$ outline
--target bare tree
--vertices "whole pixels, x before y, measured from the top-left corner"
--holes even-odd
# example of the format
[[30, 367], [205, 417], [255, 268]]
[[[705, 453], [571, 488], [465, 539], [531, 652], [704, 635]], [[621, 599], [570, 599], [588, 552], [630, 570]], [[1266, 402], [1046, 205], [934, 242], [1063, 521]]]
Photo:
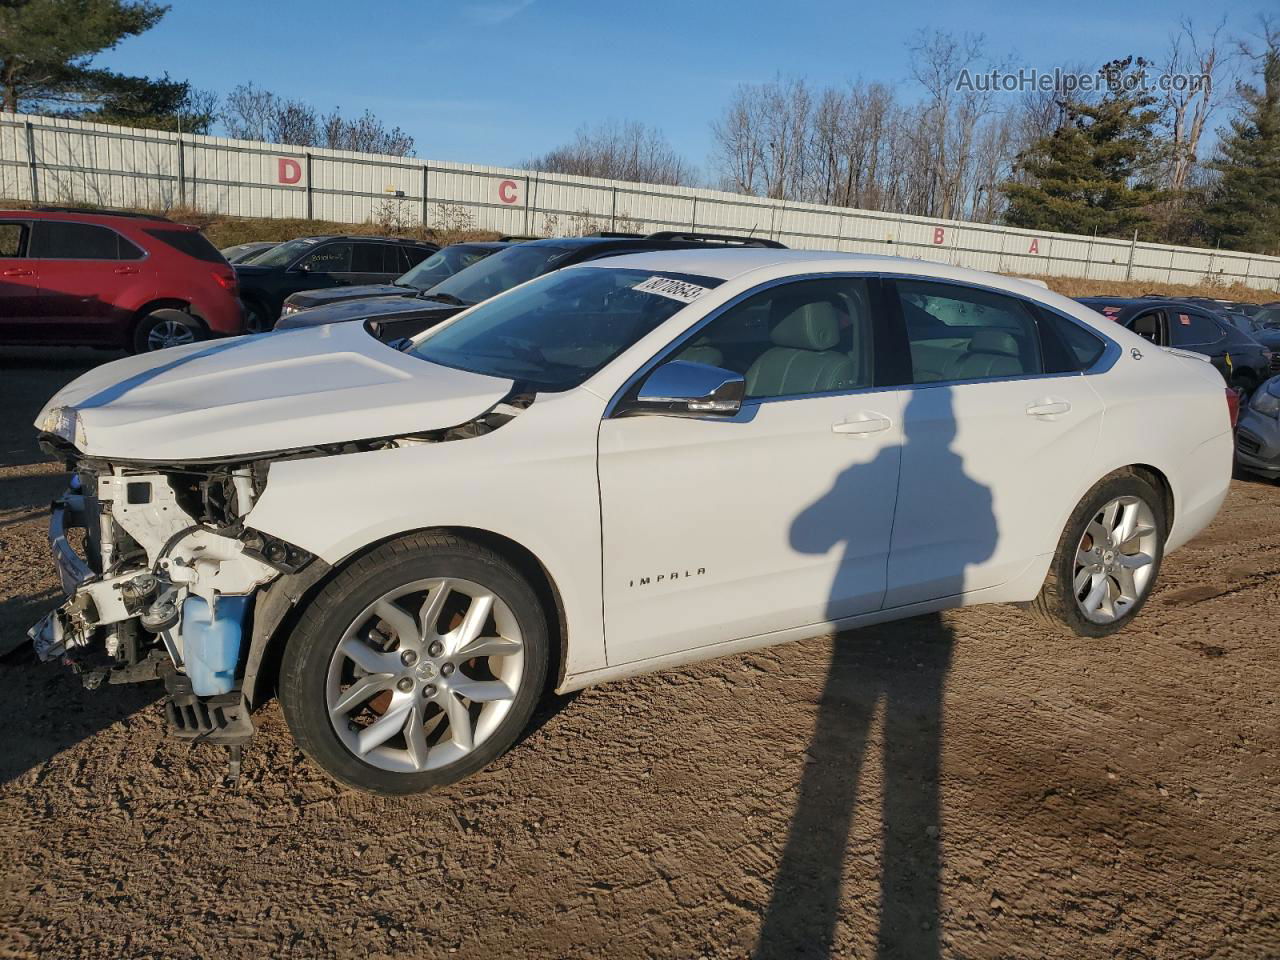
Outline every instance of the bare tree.
[[231, 137], [300, 146], [314, 146], [401, 156], [413, 155], [414, 138], [398, 127], [388, 129], [384, 123], [368, 110], [354, 120], [345, 119], [336, 108], [323, 118], [319, 117], [314, 107], [304, 101], [284, 98], [248, 83], [238, 86], [228, 95], [222, 117], [223, 125]]
[[529, 168], [542, 171], [647, 183], [678, 185], [690, 183], [693, 178], [693, 170], [668, 142], [661, 131], [638, 122], [621, 123], [611, 121], [594, 128], [583, 127], [578, 130], [573, 141], [525, 163]]
[[1172, 35], [1164, 69], [1166, 76], [1173, 78], [1192, 78], [1186, 85], [1173, 84], [1165, 94], [1164, 107], [1169, 138], [1169, 155], [1165, 181], [1167, 188], [1180, 193], [1186, 189], [1198, 158], [1199, 145], [1207, 123], [1216, 105], [1213, 94], [1216, 79], [1227, 61], [1220, 38], [1225, 25], [1225, 15], [1206, 36], [1198, 36], [1189, 17], [1180, 22], [1178, 31]]
[[271, 139], [270, 129], [277, 105], [276, 95], [249, 82], [236, 87], [227, 95], [222, 120], [229, 136], [233, 138], [266, 141]]

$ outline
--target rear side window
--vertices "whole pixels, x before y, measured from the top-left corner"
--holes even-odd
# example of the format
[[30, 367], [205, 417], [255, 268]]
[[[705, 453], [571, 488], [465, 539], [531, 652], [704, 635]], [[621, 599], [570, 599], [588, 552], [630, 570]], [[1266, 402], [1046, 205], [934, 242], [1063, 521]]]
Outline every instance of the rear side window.
[[1171, 315], [1170, 324], [1172, 345], [1177, 346], [1190, 346], [1211, 344], [1223, 338], [1223, 332], [1213, 320], [1200, 314], [1175, 309]]
[[0, 222], [0, 258], [18, 258], [26, 256], [29, 228], [26, 223], [8, 222]]
[[900, 279], [897, 285], [909, 341], [914, 383], [922, 383], [998, 379], [1046, 373], [1036, 319], [1028, 306], [1018, 299], [980, 289], [960, 285]]
[[1046, 360], [1046, 372], [1071, 372], [1089, 369], [1099, 360], [1106, 348], [1105, 341], [1082, 326], [1052, 312], [1042, 309], [1042, 338]]
[[46, 259], [111, 260], [131, 260], [140, 259], [145, 255], [136, 246], [113, 230], [99, 225], [72, 222], [50, 221], [40, 221], [35, 224], [30, 256]]
[[205, 262], [216, 263], [225, 263], [225, 258], [201, 232], [194, 230], [146, 229], [145, 233], [183, 254]]
[[355, 243], [351, 267], [351, 272], [397, 274], [401, 272], [399, 250], [396, 245], [383, 243]]

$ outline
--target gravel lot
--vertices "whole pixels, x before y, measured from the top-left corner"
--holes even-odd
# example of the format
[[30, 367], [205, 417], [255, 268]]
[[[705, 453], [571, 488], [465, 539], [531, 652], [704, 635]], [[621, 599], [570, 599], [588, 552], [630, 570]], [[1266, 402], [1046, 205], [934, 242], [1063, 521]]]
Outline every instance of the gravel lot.
[[[1165, 565], [1159, 590], [1134, 628], [1105, 643], [1052, 637], [1013, 608], [983, 608], [823, 638], [587, 691], [544, 710], [524, 743], [481, 775], [436, 795], [391, 802], [342, 791], [299, 756], [274, 703], [262, 712], [238, 791], [223, 786], [224, 753], [166, 740], [156, 687], [109, 687], [91, 694], [55, 665], [36, 665], [20, 651], [0, 663], [0, 956], [37, 957], [789, 957], [1280, 957], [1280, 486], [1238, 479], [1219, 521]], [[64, 479], [37, 451], [29, 424], [44, 399], [104, 354], [10, 351], [0, 358], [0, 635], [6, 646], [51, 604], [56, 587], [44, 540], [45, 505]]]

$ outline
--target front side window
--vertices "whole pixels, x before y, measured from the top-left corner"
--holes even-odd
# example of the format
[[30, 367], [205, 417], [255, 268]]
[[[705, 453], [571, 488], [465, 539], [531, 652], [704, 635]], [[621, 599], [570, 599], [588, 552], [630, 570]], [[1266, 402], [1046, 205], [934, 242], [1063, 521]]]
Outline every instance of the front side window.
[[547, 274], [500, 298], [481, 304], [449, 324], [428, 333], [408, 353], [419, 358], [445, 366], [526, 383], [538, 390], [556, 392], [576, 387], [683, 307], [722, 282], [718, 279], [634, 269], [580, 268]]
[[27, 224], [15, 222], [0, 222], [0, 258], [18, 258], [26, 256], [29, 230]]
[[1201, 314], [1174, 309], [1170, 323], [1172, 346], [1200, 346], [1214, 343], [1222, 339], [1224, 333], [1213, 320]]
[[922, 383], [1011, 378], [1046, 373], [1035, 317], [1027, 305], [1015, 298], [976, 288], [914, 280], [896, 281], [910, 348], [913, 382]]
[[348, 272], [352, 271], [353, 244], [349, 242], [337, 242], [323, 245], [305, 256], [297, 265], [299, 269], [304, 269], [314, 273], [327, 273]]
[[141, 258], [143, 254], [136, 246], [109, 228], [92, 224], [55, 221], [40, 221], [35, 226], [30, 256], [47, 259], [103, 260], [131, 260]]
[[874, 327], [868, 283], [864, 278], [846, 277], [797, 281], [776, 286], [743, 300], [715, 319], [670, 359], [703, 363], [740, 373], [746, 381], [746, 396], [751, 400], [847, 391], [874, 386]]

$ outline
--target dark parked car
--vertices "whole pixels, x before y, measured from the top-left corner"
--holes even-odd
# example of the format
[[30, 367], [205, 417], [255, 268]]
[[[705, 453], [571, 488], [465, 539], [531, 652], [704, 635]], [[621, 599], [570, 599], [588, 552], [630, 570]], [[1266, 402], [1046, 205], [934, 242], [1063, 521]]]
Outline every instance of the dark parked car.
[[359, 236], [316, 236], [287, 241], [259, 255], [250, 263], [235, 265], [250, 332], [270, 330], [279, 316], [285, 297], [302, 290], [373, 283], [388, 283], [437, 251], [439, 245], [406, 239]]
[[1275, 480], [1280, 480], [1280, 376], [1276, 376], [1260, 386], [1253, 394], [1251, 400], [1241, 409], [1236, 436], [1236, 460], [1242, 467], [1251, 472]]
[[1150, 297], [1137, 298], [1080, 297], [1078, 301], [1102, 313], [1159, 346], [1170, 346], [1206, 355], [1228, 383], [1248, 395], [1271, 376], [1272, 353], [1268, 349], [1220, 315], [1206, 307], [1185, 301]]
[[395, 296], [354, 300], [304, 311], [280, 320], [279, 330], [356, 320], [368, 321], [370, 331], [384, 341], [412, 336], [473, 305], [538, 276], [569, 265], [627, 253], [659, 250], [746, 247], [786, 248], [772, 240], [709, 234], [661, 232], [645, 236], [593, 236], [536, 240], [512, 246], [465, 269], [428, 290], [411, 297]]
[[236, 264], [248, 262], [268, 250], [279, 245], [279, 241], [252, 241], [225, 247], [220, 251], [230, 264]]
[[60, 208], [39, 208], [31, 210], [0, 211], [0, 342], [14, 344], [86, 345], [125, 348], [140, 352], [217, 336], [242, 334], [244, 321], [237, 295], [237, 279], [232, 267], [196, 227], [179, 224], [158, 216]]
[[383, 296], [412, 296], [425, 291], [455, 274], [491, 255], [512, 245], [508, 242], [460, 242], [442, 248], [390, 283], [338, 287], [300, 292], [285, 298], [281, 316], [288, 316], [302, 310], [360, 298]]

